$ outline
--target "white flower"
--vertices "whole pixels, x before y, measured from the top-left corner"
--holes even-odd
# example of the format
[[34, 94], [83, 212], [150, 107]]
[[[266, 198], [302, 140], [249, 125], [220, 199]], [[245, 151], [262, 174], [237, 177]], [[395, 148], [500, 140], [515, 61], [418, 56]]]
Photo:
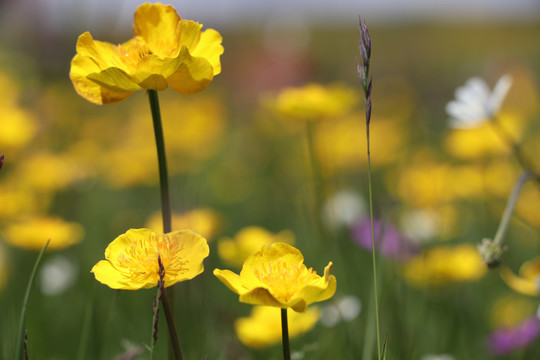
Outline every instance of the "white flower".
[[322, 313], [320, 321], [327, 327], [333, 327], [341, 321], [351, 321], [355, 319], [359, 314], [363, 305], [357, 297], [352, 295], [348, 295], [337, 300], [330, 304], [323, 307]]
[[508, 75], [503, 75], [497, 82], [492, 92], [484, 80], [478, 77], [470, 78], [465, 85], [456, 89], [455, 94], [456, 99], [449, 102], [446, 106], [446, 112], [450, 116], [449, 123], [449, 127], [456, 128], [466, 129], [475, 127], [490, 119], [493, 119], [499, 110], [512, 84], [512, 78]]
[[46, 262], [41, 268], [39, 273], [40, 285], [42, 291], [45, 295], [49, 295], [51, 296], [60, 294], [75, 283], [78, 274], [78, 270], [73, 262], [61, 255], [57, 255]]
[[328, 199], [325, 203], [322, 210], [322, 217], [325, 224], [328, 228], [335, 230], [343, 226], [350, 226], [360, 217], [365, 213], [365, 203], [362, 197], [353, 191], [347, 190], [341, 190]]
[[421, 360], [455, 360], [455, 359], [452, 355], [446, 354], [437, 354], [439, 355], [432, 354], [428, 354], [421, 357]]

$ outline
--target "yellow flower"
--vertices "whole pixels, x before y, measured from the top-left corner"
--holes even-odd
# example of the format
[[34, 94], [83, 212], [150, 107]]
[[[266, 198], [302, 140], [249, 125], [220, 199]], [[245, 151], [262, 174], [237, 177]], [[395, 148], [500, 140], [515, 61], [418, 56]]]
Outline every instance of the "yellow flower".
[[171, 286], [179, 282], [192, 279], [204, 271], [203, 260], [210, 254], [206, 239], [191, 230], [174, 231], [166, 234], [156, 233], [148, 229], [130, 229], [110, 243], [105, 252], [105, 260], [99, 261], [91, 270], [98, 281], [114, 289], [136, 290], [143, 288], [156, 287], [159, 279], [159, 267], [158, 256], [161, 260], [165, 271], [164, 282], [165, 287]]
[[294, 88], [287, 88], [281, 91], [272, 103], [273, 106], [278, 113], [284, 116], [300, 120], [311, 120], [311, 121], [340, 116], [346, 114], [358, 100], [359, 95], [353, 90], [341, 85], [335, 85], [325, 86], [315, 83], [311, 83], [302, 87]]
[[47, 249], [56, 250], [63, 249], [79, 242], [83, 234], [83, 228], [79, 224], [71, 222], [67, 222], [60, 218], [49, 216], [36, 216], [7, 226], [3, 232], [4, 237], [7, 243], [24, 249], [35, 250], [41, 250], [47, 241], [51, 240]]
[[[172, 216], [172, 229], [184, 229], [189, 228], [200, 234], [208, 240], [211, 240], [219, 230], [221, 226], [221, 216], [214, 210], [207, 208], [198, 208], [181, 214], [173, 213]], [[161, 210], [152, 215], [147, 221], [147, 227], [151, 229], [162, 229], [162, 219]]]
[[[241, 318], [237, 319], [234, 325], [236, 333], [241, 342], [245, 345], [252, 348], [260, 348], [272, 345], [280, 341], [282, 337], [280, 310], [273, 307], [263, 306], [254, 306], [249, 317]], [[321, 315], [320, 309], [316, 307], [310, 307], [305, 313], [287, 312], [288, 322], [289, 338], [293, 338], [309, 331], [314, 327]]]
[[475, 246], [467, 244], [452, 246], [441, 246], [428, 250], [414, 258], [405, 265], [404, 270], [404, 275], [406, 280], [413, 285], [422, 286], [442, 285], [448, 283], [454, 282], [473, 281], [478, 279], [483, 276], [486, 271], [486, 267], [482, 259]]
[[519, 276], [515, 275], [509, 268], [505, 267], [501, 268], [501, 277], [513, 290], [526, 295], [536, 296], [540, 295], [540, 256], [534, 259], [524, 263], [521, 267], [519, 272]]
[[325, 268], [323, 277], [318, 276], [312, 268], [307, 268], [303, 263], [303, 257], [300, 251], [290, 245], [282, 243], [276, 243], [269, 246], [265, 246], [259, 251], [247, 258], [239, 275], [227, 270], [214, 269], [214, 273], [229, 289], [238, 294], [240, 302], [256, 305], [264, 305], [278, 307], [285, 309], [290, 308], [298, 312], [303, 312], [309, 304], [327, 299], [333, 296], [336, 290], [336, 277], [329, 274], [333, 265], [331, 261]]
[[99, 104], [115, 103], [126, 99], [135, 91], [143, 89], [164, 90], [169, 86], [181, 94], [192, 94], [201, 91], [212, 81], [214, 76], [221, 72], [220, 56], [223, 52], [221, 35], [213, 29], [208, 29], [201, 33], [202, 25], [194, 21], [182, 20], [173, 7], [168, 5], [146, 3], [138, 7], [134, 16], [134, 37], [126, 42], [117, 46], [109, 43], [94, 40], [88, 31], [79, 37], [76, 48], [77, 52], [71, 63], [70, 77], [77, 93], [89, 101]]
[[513, 295], [502, 297], [496, 300], [492, 307], [491, 314], [491, 322], [492, 328], [498, 328], [505, 327], [507, 328], [516, 326], [528, 318], [532, 314], [534, 313], [537, 307], [534, 301]]
[[234, 239], [228, 238], [223, 238], [218, 241], [218, 253], [221, 259], [228, 264], [240, 268], [246, 259], [251, 255], [259, 250], [265, 245], [271, 245], [272, 243], [279, 242], [290, 244], [290, 245], [294, 244], [295, 239], [294, 235], [291, 231], [285, 230], [275, 234], [273, 234], [263, 228], [255, 226], [250, 226], [242, 229], [235, 235]]

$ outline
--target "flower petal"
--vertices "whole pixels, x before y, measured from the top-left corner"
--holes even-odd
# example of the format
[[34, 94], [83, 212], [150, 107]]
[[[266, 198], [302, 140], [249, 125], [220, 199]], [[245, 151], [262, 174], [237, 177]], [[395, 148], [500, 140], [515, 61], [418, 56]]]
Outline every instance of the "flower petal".
[[122, 273], [115, 268], [110, 261], [105, 260], [101, 260], [92, 268], [91, 272], [94, 273], [95, 278], [100, 282], [114, 289], [135, 290], [142, 288], [145, 284], [138, 284], [135, 287], [133, 282], [127, 283]]
[[192, 57], [186, 47], [183, 47], [181, 53], [182, 59], [182, 63], [176, 72], [170, 76], [167, 80], [170, 86], [176, 91], [183, 94], [193, 94], [202, 90], [211, 83], [213, 76], [213, 69], [210, 63], [206, 59], [199, 57]]
[[71, 79], [77, 93], [88, 101], [98, 104], [108, 104], [120, 102], [128, 98], [134, 91], [112, 91], [89, 79], [88, 76], [90, 73], [94, 73], [100, 70], [94, 61], [90, 57], [76, 54], [71, 63], [70, 79]]
[[141, 36], [152, 53], [161, 56], [172, 57], [176, 57], [180, 49], [179, 44], [181, 40], [180, 37], [179, 24], [181, 19], [174, 8], [170, 5], [154, 4], [145, 3], [137, 8], [134, 17], [134, 32], [135, 36]]
[[220, 55], [223, 54], [224, 50], [223, 46], [221, 45], [222, 41], [222, 37], [216, 30], [212, 29], [206, 29], [201, 35], [200, 40], [196, 47], [192, 51], [191, 49], [191, 54], [196, 57], [202, 57], [208, 60], [214, 71], [213, 76], [218, 75], [221, 71]]
[[112, 92], [129, 92], [131, 93], [137, 90], [140, 90], [141, 88], [126, 72], [119, 68], [111, 67], [100, 72], [88, 74], [87, 78], [90, 80]]
[[222, 282], [232, 291], [240, 295], [246, 293], [247, 289], [243, 286], [239, 275], [236, 274], [229, 270], [214, 269], [213, 274]]
[[153, 232], [148, 229], [130, 229], [125, 233], [119, 236], [108, 245], [105, 251], [105, 258], [113, 264], [111, 265], [116, 265], [118, 258], [124, 251], [128, 247], [137, 239], [144, 239], [149, 237]]
[[165, 276], [165, 288], [178, 282], [191, 279], [202, 273], [204, 270], [203, 261], [209, 254], [209, 248], [207, 242], [207, 240], [200, 235], [190, 230], [180, 230], [169, 233], [169, 236], [182, 244], [182, 248], [176, 255], [179, 261], [182, 261], [185, 271], [179, 272], [179, 274], [172, 279], [168, 279], [167, 272]]

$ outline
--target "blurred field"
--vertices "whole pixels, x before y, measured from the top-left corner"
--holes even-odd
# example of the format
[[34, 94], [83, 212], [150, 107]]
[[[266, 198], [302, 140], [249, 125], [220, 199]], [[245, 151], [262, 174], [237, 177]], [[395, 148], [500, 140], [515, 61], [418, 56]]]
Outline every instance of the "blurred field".
[[[193, 280], [176, 285], [177, 326], [186, 359], [281, 359], [280, 343], [265, 349], [251, 349], [241, 344], [234, 333], [233, 321], [251, 310], [212, 275], [213, 268], [230, 268], [218, 256], [218, 243], [247, 226], [258, 225], [275, 233], [291, 229], [307, 263], [320, 273], [331, 259], [339, 285], [335, 297], [316, 306], [324, 307], [347, 295], [355, 295], [363, 305], [359, 316], [329, 328], [320, 323], [290, 343], [298, 359], [375, 359], [371, 252], [355, 244], [348, 226], [323, 226], [317, 203], [344, 189], [360, 196], [367, 205], [367, 182], [362, 94], [356, 74], [357, 38], [356, 18], [352, 15], [349, 26], [336, 29], [316, 28], [300, 34], [263, 33], [262, 29], [222, 30], [224, 50], [222, 72], [203, 93], [183, 97], [170, 89], [160, 94], [168, 156], [173, 210], [180, 213], [197, 208], [211, 208], [221, 219], [215, 234], [209, 237], [210, 255], [205, 261], [205, 272]], [[0, 174], [0, 356], [11, 360], [23, 295], [37, 252], [23, 249], [5, 242], [7, 228], [34, 215], [53, 215], [81, 225], [84, 232], [78, 244], [46, 254], [43, 266], [59, 257], [68, 260], [74, 280], [57, 294], [47, 294], [40, 276], [31, 293], [27, 317], [30, 359], [111, 359], [125, 351], [125, 344], [139, 345], [150, 340], [154, 290], [117, 291], [98, 283], [89, 272], [112, 240], [129, 229], [147, 226], [149, 217], [160, 209], [157, 167], [150, 114], [145, 93], [140, 91], [118, 105], [96, 106], [77, 96], [69, 80], [69, 63], [74, 54], [77, 34], [67, 30], [63, 37], [50, 33], [2, 36], [0, 44], [0, 132], [29, 133], [16, 145], [0, 136], [0, 152], [6, 155]], [[501, 75], [509, 72], [515, 81], [501, 112], [538, 170], [540, 133], [538, 85], [540, 58], [538, 25], [420, 25], [370, 26], [373, 44], [373, 105], [372, 134], [375, 213], [424, 250], [446, 245], [477, 244], [483, 237], [493, 237], [513, 182], [521, 171], [508, 150], [498, 142], [479, 145], [461, 132], [447, 128], [444, 105], [454, 97], [454, 89], [473, 76], [482, 76], [492, 86]], [[500, 323], [517, 323], [536, 312], [539, 297], [527, 297], [510, 290], [495, 269], [469, 281], [452, 281], [444, 278], [415, 284], [404, 277], [407, 261], [378, 256], [381, 331], [388, 344], [388, 359], [419, 359], [428, 354], [450, 354], [455, 359], [492, 359], [485, 339]], [[269, 104], [280, 89], [310, 83], [342, 83], [358, 92], [358, 101], [347, 115], [333, 122], [321, 123], [315, 136], [316, 153], [320, 162], [320, 180], [314, 174], [308, 153], [305, 126], [276, 115]], [[528, 195], [521, 197], [506, 240], [505, 264], [517, 273], [521, 264], [539, 254], [540, 197], [537, 184], [528, 184]], [[500, 359], [540, 359], [539, 341]], [[157, 358], [165, 358], [167, 336], [164, 318], [160, 322]], [[101, 29], [95, 38], [115, 42], [129, 38]], [[496, 304], [510, 300], [514, 313], [504, 318]], [[28, 119], [28, 128], [10, 128], [21, 117]], [[476, 140], [489, 136], [478, 132]]]

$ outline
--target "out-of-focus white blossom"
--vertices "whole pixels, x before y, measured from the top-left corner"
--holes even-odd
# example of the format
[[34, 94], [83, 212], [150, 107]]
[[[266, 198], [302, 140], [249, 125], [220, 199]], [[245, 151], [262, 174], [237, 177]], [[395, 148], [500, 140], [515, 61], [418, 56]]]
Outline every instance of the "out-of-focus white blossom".
[[74, 284], [78, 274], [78, 270], [71, 260], [66, 257], [59, 255], [48, 260], [41, 268], [39, 273], [40, 287], [42, 292], [46, 295], [57, 295], [63, 292], [72, 285]]
[[488, 120], [493, 119], [499, 110], [512, 84], [512, 78], [508, 75], [503, 75], [497, 82], [492, 92], [483, 79], [476, 77], [471, 78], [462, 86], [456, 89], [455, 94], [455, 100], [450, 101], [446, 106], [446, 113], [450, 116], [449, 123], [449, 127], [465, 129], [476, 127]]
[[452, 355], [446, 354], [442, 354], [436, 355], [432, 354], [429, 354], [422, 356], [420, 360], [455, 360], [455, 359]]
[[320, 320], [323, 325], [327, 327], [333, 327], [341, 321], [351, 321], [355, 319], [359, 314], [361, 310], [362, 305], [360, 301], [357, 297], [352, 295], [348, 295], [340, 298], [332, 304], [324, 306]]
[[322, 217], [324, 222], [327, 227], [334, 230], [342, 227], [347, 227], [351, 225], [360, 217], [365, 214], [365, 202], [362, 197], [353, 191], [347, 190], [341, 190], [336, 193], [327, 200], [324, 205], [322, 211]]

